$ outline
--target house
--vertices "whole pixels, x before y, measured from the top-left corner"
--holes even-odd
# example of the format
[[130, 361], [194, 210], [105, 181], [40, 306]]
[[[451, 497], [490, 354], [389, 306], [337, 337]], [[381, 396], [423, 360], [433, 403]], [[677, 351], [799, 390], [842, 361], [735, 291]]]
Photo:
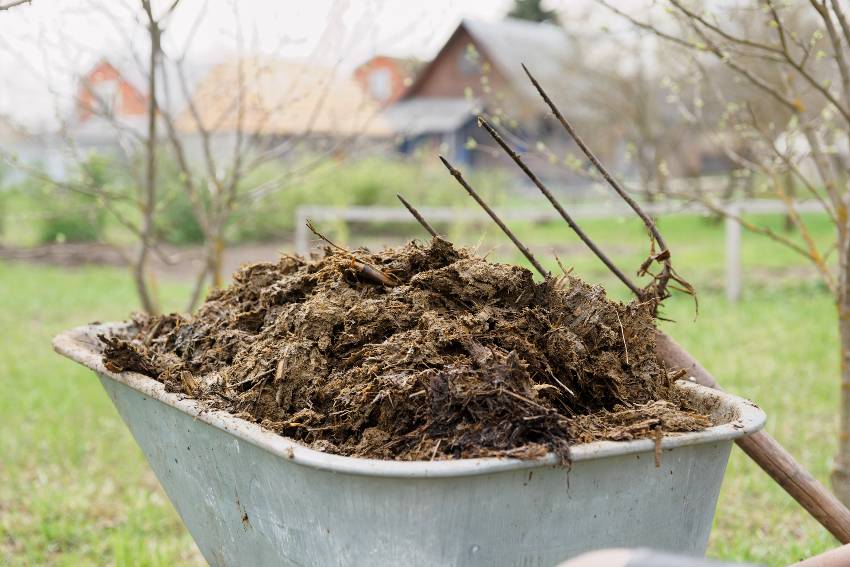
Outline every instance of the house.
[[182, 134], [188, 136], [209, 132], [217, 151], [224, 151], [239, 136], [250, 139], [260, 149], [287, 144], [322, 149], [335, 147], [344, 152], [356, 140], [370, 139], [387, 140], [393, 133], [380, 115], [381, 105], [353, 77], [340, 74], [333, 68], [319, 66], [306, 61], [268, 57], [251, 57], [232, 60], [216, 65], [199, 82], [191, 99], [191, 105], [178, 116], [176, 126]]
[[81, 152], [116, 153], [119, 147], [132, 143], [147, 131], [146, 113], [148, 105], [147, 86], [143, 72], [136, 69], [131, 60], [121, 65], [118, 58], [108, 59], [102, 58], [79, 78], [74, 109], [64, 128], [68, 137]]
[[497, 23], [466, 19], [461, 22], [434, 58], [420, 71], [411, 85], [396, 103], [386, 109], [384, 116], [399, 136], [401, 152], [409, 152], [419, 147], [439, 145], [443, 151], [466, 163], [486, 163], [494, 159], [487, 154], [469, 151], [474, 147], [489, 143], [484, 133], [474, 124], [477, 113], [488, 114], [514, 134], [519, 144], [556, 139], [559, 145], [567, 142], [554, 126], [547, 110], [522, 68], [523, 63], [528, 65], [558, 104], [570, 105], [569, 94], [572, 88], [568, 71], [572, 44], [563, 29], [555, 25], [508, 18]]
[[370, 59], [356, 68], [353, 73], [353, 77], [360, 83], [361, 87], [367, 92], [379, 103], [383, 105], [391, 104], [400, 98], [411, 84], [418, 71], [422, 65], [421, 61], [410, 58], [401, 58], [379, 55]]
[[[116, 152], [120, 147], [129, 148], [147, 136], [149, 99], [147, 68], [132, 55], [116, 55], [108, 59], [103, 57], [79, 78], [74, 108], [71, 116], [65, 125], [66, 134], [80, 151]], [[156, 93], [158, 109], [175, 115], [184, 108], [200, 77], [210, 66], [196, 63], [178, 69], [173, 65], [162, 65], [157, 76]], [[167, 135], [160, 121], [158, 132], [159, 138]]]
[[[0, 117], [0, 151], [15, 157], [21, 165], [42, 170], [55, 179], [63, 180], [78, 169], [80, 161], [86, 159], [87, 154], [94, 152], [128, 160], [148, 134], [148, 100], [146, 71], [143, 64], [131, 55], [126, 54], [97, 59], [78, 79], [69, 111], [59, 125], [51, 125], [34, 132], [28, 132], [14, 125], [7, 119]], [[185, 105], [187, 98], [184, 93], [191, 92], [198, 77], [207, 67], [201, 64], [192, 64], [184, 68], [180, 78], [174, 66], [164, 68], [158, 76], [157, 101], [160, 109], [168, 109], [172, 114]], [[19, 167], [6, 173], [6, 178], [16, 180], [25, 178], [24, 167]], [[160, 119], [158, 137], [162, 140], [167, 135]]]
[[134, 84], [126, 77], [107, 59], [100, 59], [79, 81], [75, 112], [79, 123], [84, 123], [104, 114], [108, 114], [123, 119], [143, 117], [147, 111], [148, 100], [145, 87], [140, 84]]

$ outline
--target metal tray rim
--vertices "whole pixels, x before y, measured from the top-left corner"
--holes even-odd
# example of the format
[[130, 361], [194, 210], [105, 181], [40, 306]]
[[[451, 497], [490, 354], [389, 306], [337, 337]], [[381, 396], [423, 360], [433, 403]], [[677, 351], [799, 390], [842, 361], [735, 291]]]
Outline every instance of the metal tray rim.
[[[56, 352], [87, 367], [102, 376], [120, 383], [164, 404], [186, 413], [200, 421], [299, 465], [340, 473], [384, 477], [453, 477], [485, 474], [558, 465], [556, 455], [550, 454], [539, 459], [487, 458], [426, 461], [398, 461], [358, 458], [330, 454], [314, 450], [298, 442], [223, 411], [209, 409], [199, 402], [180, 394], [167, 392], [163, 384], [150, 377], [134, 372], [113, 373], [106, 368], [96, 347], [98, 334], [115, 333], [127, 328], [129, 323], [100, 323], [73, 328], [54, 337], [53, 346]], [[697, 432], [668, 435], [661, 440], [662, 451], [692, 445], [729, 441], [756, 432], [763, 427], [766, 417], [763, 411], [749, 400], [680, 379], [676, 384], [690, 395], [701, 398], [712, 397], [716, 408], [735, 417], [729, 422]], [[631, 441], [602, 441], [572, 446], [570, 454], [573, 462], [624, 455], [654, 453], [655, 443], [651, 438]]]

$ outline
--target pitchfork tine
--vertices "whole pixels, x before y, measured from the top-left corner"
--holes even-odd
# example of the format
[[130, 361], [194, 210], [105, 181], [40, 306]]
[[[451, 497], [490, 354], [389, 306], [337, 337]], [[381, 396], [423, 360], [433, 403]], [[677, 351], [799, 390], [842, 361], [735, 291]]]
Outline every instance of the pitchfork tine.
[[664, 254], [662, 274], [658, 277], [658, 291], [656, 295], [660, 299], [666, 296], [666, 286], [672, 274], [672, 270], [669, 255], [669, 250], [663, 238], [652, 220], [643, 210], [636, 201], [630, 197], [620, 184], [607, 170], [563, 115], [539, 83], [526, 66], [522, 63], [522, 67], [532, 83], [544, 101], [549, 107], [553, 114], [588, 159], [600, 173], [605, 180], [641, 219], [654, 239], [662, 249], [659, 255]]
[[467, 192], [492, 219], [544, 278], [550, 278], [549, 274], [536, 259], [529, 250], [513, 233], [498, 216], [481, 198], [473, 188], [469, 185], [460, 172], [456, 169], [440, 154], [439, 158], [450, 173]]
[[478, 120], [481, 125], [526, 175], [539, 189], [570, 227], [616, 277], [620, 279], [637, 297], [641, 297], [642, 292], [602, 251], [579, 226], [542, 182], [528, 167], [517, 153], [511, 149], [495, 128], [488, 123], [483, 117], [479, 115]]
[[419, 223], [432, 237], [438, 237], [439, 235], [435, 230], [414, 207], [399, 194], [397, 194], [397, 197], [401, 202]]

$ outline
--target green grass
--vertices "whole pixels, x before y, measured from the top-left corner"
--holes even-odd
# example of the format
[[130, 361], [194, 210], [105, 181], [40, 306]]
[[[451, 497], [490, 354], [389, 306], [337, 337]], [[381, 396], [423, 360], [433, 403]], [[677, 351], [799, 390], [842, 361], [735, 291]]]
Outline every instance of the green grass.
[[[50, 338], [63, 329], [95, 320], [122, 319], [136, 302], [131, 283], [122, 271], [110, 269], [64, 269], [0, 264], [0, 393], [0, 565], [106, 565], [146, 566], [192, 564], [197, 561], [192, 542], [114, 408], [91, 373], [52, 352]], [[182, 290], [169, 287], [162, 290], [168, 300]]]
[[[817, 478], [828, 485], [828, 475], [836, 445], [838, 398], [839, 393], [836, 319], [830, 298], [827, 293], [785, 289], [781, 292], [763, 292], [733, 306], [715, 294], [704, 298], [700, 317], [693, 322], [691, 305], [681, 300], [673, 302], [667, 313], [679, 322], [664, 326], [731, 391], [756, 401], [768, 414], [766, 430], [774, 436]], [[739, 450], [734, 449], [722, 491], [708, 553], [717, 558], [752, 561], [772, 565], [785, 565], [836, 546], [836, 542], [764, 473]]]
[[[200, 562], [190, 538], [93, 374], [51, 352], [50, 339], [58, 331], [91, 321], [123, 318], [136, 303], [130, 281], [122, 270], [89, 268], [72, 270], [0, 263], [0, 325], [4, 329], [0, 350], [0, 565], [186, 565]], [[776, 287], [763, 285], [748, 288], [744, 301], [733, 306], [711, 291], [702, 294], [700, 315], [694, 322], [692, 302], [685, 298], [672, 299], [665, 313], [678, 321], [665, 327], [705, 364], [729, 390], [756, 400], [769, 414], [768, 429], [819, 479], [826, 482], [835, 445], [838, 390], [835, 319], [829, 296], [816, 286]], [[786, 564], [837, 545], [834, 540], [735, 448], [723, 488], [708, 554], [716, 558]], [[669, 230], [679, 242], [691, 239], [693, 251], [681, 255], [684, 262], [717, 264], [716, 250], [696, 262], [702, 239], [714, 238], [708, 227], [683, 225], [680, 230]], [[753, 259], [780, 266], [790, 260], [777, 246], [747, 241]], [[167, 305], [177, 306], [187, 290], [181, 284], [161, 288]], [[642, 246], [640, 229], [624, 225], [622, 234]], [[576, 256], [571, 263], [591, 268], [593, 259]]]

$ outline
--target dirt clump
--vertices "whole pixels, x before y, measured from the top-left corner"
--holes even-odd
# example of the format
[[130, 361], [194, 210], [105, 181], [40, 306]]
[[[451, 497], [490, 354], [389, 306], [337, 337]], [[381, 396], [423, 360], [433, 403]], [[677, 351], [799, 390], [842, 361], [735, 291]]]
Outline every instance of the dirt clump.
[[646, 305], [610, 301], [602, 288], [569, 276], [536, 283], [528, 270], [517, 266], [492, 263], [437, 237], [427, 244], [412, 243], [374, 253], [362, 249], [351, 253], [328, 248], [323, 257], [312, 260], [286, 256], [276, 263], [259, 263], [240, 268], [231, 287], [213, 292], [195, 315], [138, 316], [128, 336], [105, 338], [104, 359], [110, 369], [139, 371], [163, 382], [170, 391], [186, 394], [322, 451], [344, 455], [407, 460], [501, 456], [532, 458], [553, 452], [567, 463], [571, 444], [607, 439], [624, 440], [702, 429], [712, 424], [707, 417], [688, 409], [655, 352], [654, 320]]

